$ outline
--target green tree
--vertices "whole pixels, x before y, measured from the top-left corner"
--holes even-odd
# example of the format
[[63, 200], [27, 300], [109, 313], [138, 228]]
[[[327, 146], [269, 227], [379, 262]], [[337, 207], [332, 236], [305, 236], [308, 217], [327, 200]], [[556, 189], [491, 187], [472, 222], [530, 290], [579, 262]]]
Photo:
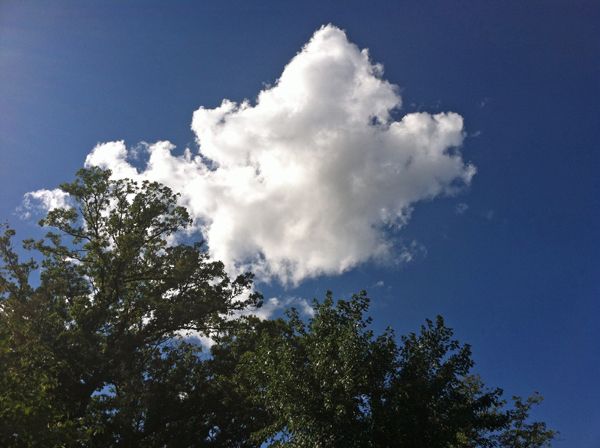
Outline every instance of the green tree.
[[473, 366], [470, 348], [453, 339], [453, 333], [439, 316], [435, 322], [427, 321], [419, 333], [403, 337], [399, 345], [391, 329], [376, 337], [370, 327], [370, 319], [365, 316], [370, 301], [364, 292], [347, 301], [341, 300], [336, 303], [329, 292], [323, 303], [315, 303], [315, 316], [307, 323], [303, 322], [295, 310], [289, 311], [288, 320], [267, 324], [255, 349], [244, 352], [238, 368], [238, 375], [247, 377], [253, 386], [254, 400], [272, 416], [272, 423], [253, 435], [256, 439], [274, 446], [305, 447], [404, 447], [410, 448], [501, 447], [546, 447], [556, 434], [540, 422], [526, 424], [531, 406], [539, 401], [536, 395], [526, 401], [516, 398], [514, 408], [506, 408], [501, 389], [487, 389], [478, 377], [470, 373]]
[[[538, 448], [547, 446], [556, 434], [541, 422], [529, 422], [530, 409], [542, 399], [538, 394], [507, 406], [500, 389], [488, 389], [472, 371], [473, 363], [469, 346], [458, 343], [441, 317], [425, 323], [419, 332], [398, 339], [390, 329], [376, 336], [367, 317], [369, 302], [365, 292], [337, 302], [329, 292], [322, 303], [315, 302], [315, 316], [305, 322], [294, 308], [285, 319], [261, 320], [253, 316], [239, 317], [239, 312], [259, 304], [262, 296], [252, 291], [252, 274], [229, 278], [220, 262], [210, 261], [201, 244], [183, 244], [176, 242], [191, 220], [170, 189], [157, 183], [112, 179], [109, 170], [81, 170], [74, 182], [60, 186], [69, 195], [71, 206], [50, 211], [41, 224], [51, 229], [41, 241], [26, 240], [25, 247], [37, 253], [37, 260], [21, 261], [11, 243], [15, 232], [7, 228], [0, 237], [0, 446], [15, 447], [275, 447]], [[214, 338], [210, 353], [203, 352], [199, 343], [181, 337], [182, 331]]]
[[[0, 446], [94, 446], [163, 446], [169, 438], [189, 439], [189, 447], [199, 440], [217, 446], [224, 437], [216, 434], [212, 406], [221, 399], [211, 380], [214, 374], [202, 359], [199, 346], [186, 343], [176, 336], [185, 330], [208, 336], [224, 325], [224, 317], [259, 302], [260, 295], [251, 291], [252, 277], [249, 273], [230, 280], [221, 263], [209, 261], [201, 245], [169, 244], [190, 222], [187, 211], [176, 204], [176, 196], [165, 186], [147, 181], [140, 185], [130, 180], [112, 180], [109, 171], [92, 169], [79, 171], [76, 181], [60, 186], [69, 196], [73, 206], [51, 210], [41, 224], [52, 229], [42, 241], [26, 241], [26, 248], [38, 250], [42, 262], [20, 262], [11, 245], [12, 230], [7, 230], [0, 240], [0, 256], [3, 262], [0, 274]], [[39, 282], [31, 282], [30, 277], [39, 268]]]
[[513, 396], [514, 408], [508, 412], [510, 425], [501, 433], [496, 438], [499, 446], [515, 448], [535, 448], [545, 446], [555, 437], [556, 432], [548, 428], [545, 422], [527, 422], [531, 408], [535, 405], [541, 403], [542, 397], [538, 393], [534, 393], [524, 401], [521, 397]]

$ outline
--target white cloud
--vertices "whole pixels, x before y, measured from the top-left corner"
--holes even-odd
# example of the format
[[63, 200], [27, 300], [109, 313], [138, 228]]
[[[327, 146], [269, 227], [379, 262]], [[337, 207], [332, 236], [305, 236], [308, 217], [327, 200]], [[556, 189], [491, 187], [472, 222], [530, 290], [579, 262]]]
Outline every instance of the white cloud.
[[292, 307], [296, 308], [302, 316], [313, 317], [315, 313], [314, 309], [307, 299], [296, 297], [290, 297], [282, 298], [273, 297], [264, 301], [264, 302], [260, 308], [246, 310], [236, 315], [253, 315], [263, 320], [270, 319], [283, 311]]
[[23, 219], [27, 219], [31, 218], [32, 214], [43, 211], [49, 211], [58, 208], [67, 207], [68, 205], [69, 194], [57, 188], [52, 190], [42, 189], [36, 191], [25, 193], [22, 204], [18, 209], [18, 213]]
[[[161, 181], [182, 194], [181, 201], [189, 210], [208, 242], [211, 256], [224, 261], [230, 270], [251, 269], [262, 279], [276, 278], [287, 284], [323, 274], [338, 274], [368, 260], [390, 256], [395, 246], [384, 230], [405, 225], [416, 202], [454, 193], [470, 181], [476, 170], [472, 165], [465, 163], [457, 149], [464, 141], [463, 118], [455, 113], [410, 113], [397, 120], [390, 113], [402, 104], [397, 87], [383, 79], [383, 67], [370, 61], [368, 52], [350, 43], [342, 30], [330, 25], [319, 29], [306, 45], [287, 65], [276, 83], [260, 92], [255, 102], [244, 101], [240, 105], [227, 99], [214, 109], [201, 107], [193, 114], [192, 127], [199, 145], [199, 154], [194, 154], [188, 148], [182, 156], [172, 155], [173, 145], [164, 141], [148, 145], [149, 158], [146, 165], [138, 170], [127, 160], [131, 156], [123, 141], [98, 144], [87, 157], [86, 166], [94, 165], [112, 169], [115, 176]], [[410, 251], [402, 251], [400, 259], [406, 258]]]

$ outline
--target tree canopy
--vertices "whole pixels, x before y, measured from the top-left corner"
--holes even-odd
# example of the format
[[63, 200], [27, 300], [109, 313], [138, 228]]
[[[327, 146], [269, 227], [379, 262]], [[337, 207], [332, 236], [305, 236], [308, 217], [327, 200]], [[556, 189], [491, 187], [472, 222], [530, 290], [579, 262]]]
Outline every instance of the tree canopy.
[[315, 316], [306, 324], [295, 310], [289, 311], [287, 320], [265, 324], [271, 328], [262, 331], [254, 349], [243, 353], [238, 370], [250, 383], [249, 395], [272, 416], [272, 423], [258, 432], [258, 440], [271, 442], [272, 446], [307, 447], [536, 447], [546, 446], [556, 434], [542, 422], [526, 423], [531, 406], [540, 402], [541, 397], [536, 394], [524, 401], [514, 396], [514, 405], [507, 408], [500, 388], [487, 389], [479, 377], [471, 373], [474, 364], [469, 346], [458, 342], [439, 315], [435, 321], [428, 320], [417, 333], [412, 333], [397, 340], [391, 328], [376, 336], [370, 328], [371, 320], [366, 315], [370, 301], [364, 291], [350, 299], [335, 301], [329, 292], [323, 302], [315, 302]]
[[[368, 313], [369, 299], [364, 291], [346, 300], [334, 300], [330, 292], [322, 302], [314, 301], [314, 316], [307, 320], [292, 308], [284, 319], [262, 320], [246, 314], [261, 303], [250, 272], [230, 279], [222, 263], [210, 260], [202, 244], [181, 243], [181, 234], [191, 222], [185, 209], [177, 205], [177, 195], [159, 183], [112, 179], [110, 171], [96, 169], [80, 170], [75, 181], [60, 186], [69, 196], [70, 206], [50, 211], [40, 224], [50, 229], [41, 241], [25, 240], [24, 247], [38, 255], [22, 262], [13, 245], [14, 230], [5, 227], [0, 243], [0, 445], [10, 447], [51, 446], [146, 447], [252, 447], [269, 446], [314, 447], [546, 447], [556, 434], [542, 422], [529, 422], [530, 409], [542, 399], [538, 394], [506, 404], [499, 389], [485, 387], [481, 379], [471, 372], [474, 364], [469, 346], [457, 342], [441, 317], [425, 323], [419, 331], [398, 339], [391, 329], [375, 336]], [[212, 337], [212, 347], [206, 352], [194, 337]]]

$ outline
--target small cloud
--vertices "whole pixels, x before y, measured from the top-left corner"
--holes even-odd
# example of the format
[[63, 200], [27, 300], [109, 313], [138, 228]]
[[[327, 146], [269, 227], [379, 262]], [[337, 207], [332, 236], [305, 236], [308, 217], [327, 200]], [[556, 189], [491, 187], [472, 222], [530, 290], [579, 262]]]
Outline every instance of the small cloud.
[[461, 215], [465, 213], [469, 208], [469, 205], [463, 202], [459, 203], [458, 203], [455, 208], [455, 213], [459, 215]]
[[414, 240], [409, 243], [401, 246], [399, 254], [396, 258], [396, 264], [404, 264], [412, 262], [419, 258], [423, 258], [427, 256], [427, 249], [424, 245]]
[[239, 315], [254, 315], [264, 320], [272, 318], [286, 309], [294, 307], [299, 310], [302, 315], [309, 317], [314, 317], [314, 310], [309, 301], [303, 298], [293, 297], [287, 297], [282, 299], [274, 297], [265, 301], [261, 307], [248, 311], [244, 311]]
[[479, 106], [481, 108], [483, 108], [487, 106], [491, 100], [491, 98], [489, 97], [485, 97], [480, 101]]
[[17, 214], [23, 219], [30, 219], [35, 214], [39, 214], [47, 212], [57, 208], [69, 207], [69, 194], [57, 188], [52, 190], [43, 189], [26, 193], [24, 196], [22, 204], [17, 209]]
[[385, 286], [385, 282], [382, 280], [377, 281], [374, 285], [374, 287], [380, 288]]
[[258, 317], [263, 320], [269, 319], [279, 310], [283, 309], [285, 306], [282, 301], [275, 297], [265, 300], [261, 307], [260, 307], [243, 314], [249, 314], [254, 315]]
[[495, 216], [495, 211], [493, 210], [487, 210], [489, 211], [485, 212], [484, 217], [488, 220], [493, 220]]
[[310, 305], [306, 299], [300, 299], [299, 304], [300, 310], [303, 315], [313, 318], [315, 314], [314, 308]]
[[180, 330], [175, 335], [175, 339], [185, 340], [186, 342], [196, 344], [208, 350], [215, 344], [215, 340], [210, 336], [205, 335], [197, 331], [193, 330]]

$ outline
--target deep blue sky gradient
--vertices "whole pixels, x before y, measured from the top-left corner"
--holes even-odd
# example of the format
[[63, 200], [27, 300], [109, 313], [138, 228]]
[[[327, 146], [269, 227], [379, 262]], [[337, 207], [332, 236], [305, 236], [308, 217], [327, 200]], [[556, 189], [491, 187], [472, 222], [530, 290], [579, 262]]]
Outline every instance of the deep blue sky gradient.
[[[314, 279], [284, 291], [279, 285], [260, 285], [266, 295], [314, 297], [331, 288], [339, 297], [366, 288], [373, 298], [372, 311], [377, 327], [392, 326], [400, 333], [415, 330], [425, 318], [443, 314], [462, 340], [472, 343], [478, 371], [491, 386], [503, 386], [508, 396], [538, 390], [547, 398], [537, 415], [562, 432], [557, 447], [600, 447], [600, 330], [596, 321], [600, 316], [600, 145], [600, 3], [596, 1], [366, 2], [314, 2], [0, 1], [0, 219], [9, 221], [23, 238], [34, 231], [34, 223], [21, 221], [14, 213], [25, 192], [70, 180], [96, 142], [124, 139], [129, 144], [169, 139], [181, 150], [194, 143], [190, 125], [192, 112], [200, 106], [215, 107], [223, 99], [254, 99], [264, 84], [275, 82], [283, 67], [320, 26], [330, 22], [346, 30], [351, 41], [370, 50], [373, 60], [385, 64], [385, 78], [400, 86], [404, 102], [402, 113], [414, 111], [455, 111], [464, 116], [468, 135], [462, 151], [479, 169], [469, 190], [458, 196], [416, 205], [411, 223], [394, 237], [419, 241], [427, 252], [409, 265], [398, 267], [367, 264], [340, 276]], [[464, 215], [454, 212], [460, 202], [469, 204]]]

